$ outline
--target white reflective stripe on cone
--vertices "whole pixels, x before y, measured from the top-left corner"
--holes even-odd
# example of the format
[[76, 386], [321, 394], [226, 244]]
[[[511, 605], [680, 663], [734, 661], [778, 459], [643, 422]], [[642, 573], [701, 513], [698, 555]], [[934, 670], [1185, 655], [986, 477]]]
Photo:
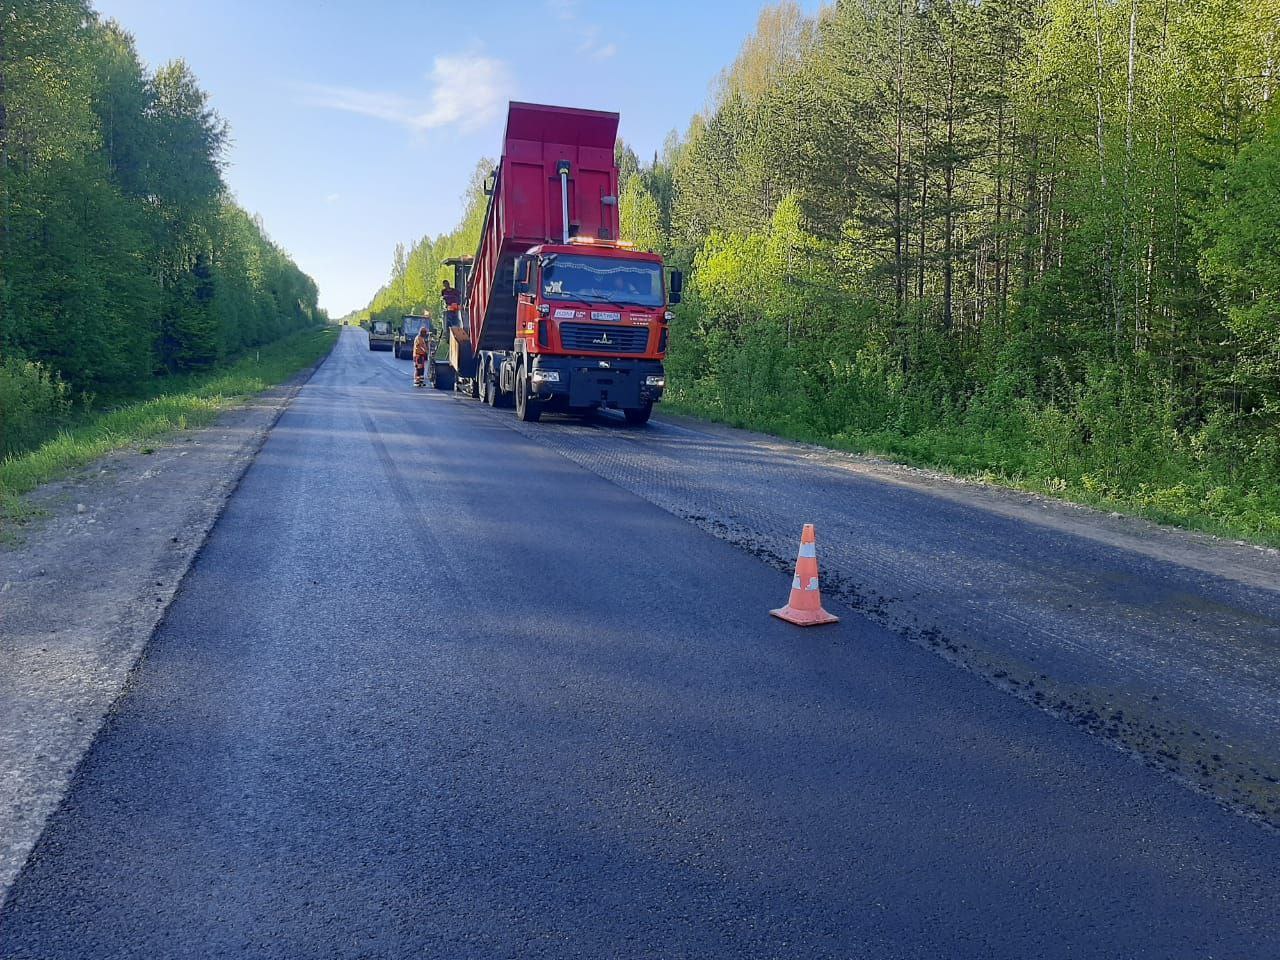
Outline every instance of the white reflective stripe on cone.
[[814, 543], [801, 543], [798, 556], [801, 558], [816, 558], [816, 548]]

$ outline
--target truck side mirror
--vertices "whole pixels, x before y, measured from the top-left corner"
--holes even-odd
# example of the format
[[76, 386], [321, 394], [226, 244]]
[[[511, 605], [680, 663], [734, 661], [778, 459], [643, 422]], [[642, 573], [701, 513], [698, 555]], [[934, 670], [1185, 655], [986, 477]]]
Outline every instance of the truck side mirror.
[[528, 262], [525, 257], [517, 257], [514, 262], [513, 275], [513, 294], [517, 296], [529, 293], [529, 285], [527, 280]]
[[681, 270], [672, 270], [670, 277], [670, 291], [669, 302], [673, 305], [678, 304], [682, 301], [683, 281], [683, 275]]

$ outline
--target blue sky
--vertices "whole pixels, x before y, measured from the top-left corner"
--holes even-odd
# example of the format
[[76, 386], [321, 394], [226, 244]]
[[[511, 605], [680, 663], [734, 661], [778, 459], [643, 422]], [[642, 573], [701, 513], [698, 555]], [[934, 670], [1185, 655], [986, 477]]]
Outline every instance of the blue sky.
[[189, 62], [233, 133], [226, 178], [243, 207], [261, 215], [268, 231], [320, 285], [322, 303], [334, 317], [364, 305], [389, 272], [394, 244], [449, 230], [460, 216], [460, 197], [477, 158], [497, 155], [507, 99], [615, 110], [621, 113], [621, 134], [642, 156], [651, 155], [671, 128], [684, 129], [691, 115], [705, 105], [710, 84], [753, 28], [763, 0], [534, 0], [473, 3], [396, 0], [220, 0], [95, 0], [99, 13], [117, 20], [136, 37], [141, 56], [152, 68], [177, 57]]

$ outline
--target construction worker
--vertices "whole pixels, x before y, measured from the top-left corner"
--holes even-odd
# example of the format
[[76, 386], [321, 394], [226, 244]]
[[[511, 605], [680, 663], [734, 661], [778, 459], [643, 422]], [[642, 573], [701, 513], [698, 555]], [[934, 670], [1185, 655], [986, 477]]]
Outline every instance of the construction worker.
[[459, 293], [446, 278], [442, 283], [440, 295], [445, 307], [443, 319], [443, 326], [446, 331], [449, 327], [459, 325], [460, 297]]
[[413, 343], [414, 387], [421, 387], [425, 386], [425, 365], [428, 359], [429, 351], [429, 333], [427, 325], [422, 325]]

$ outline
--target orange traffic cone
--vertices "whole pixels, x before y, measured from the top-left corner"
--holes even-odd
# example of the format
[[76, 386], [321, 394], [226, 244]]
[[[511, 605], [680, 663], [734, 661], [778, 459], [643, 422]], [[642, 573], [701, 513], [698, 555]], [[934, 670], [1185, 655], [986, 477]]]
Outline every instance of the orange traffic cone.
[[803, 530], [789, 602], [784, 608], [770, 610], [771, 615], [800, 626], [810, 626], [837, 622], [839, 618], [825, 611], [822, 606], [819, 585], [814, 526], [806, 523]]

